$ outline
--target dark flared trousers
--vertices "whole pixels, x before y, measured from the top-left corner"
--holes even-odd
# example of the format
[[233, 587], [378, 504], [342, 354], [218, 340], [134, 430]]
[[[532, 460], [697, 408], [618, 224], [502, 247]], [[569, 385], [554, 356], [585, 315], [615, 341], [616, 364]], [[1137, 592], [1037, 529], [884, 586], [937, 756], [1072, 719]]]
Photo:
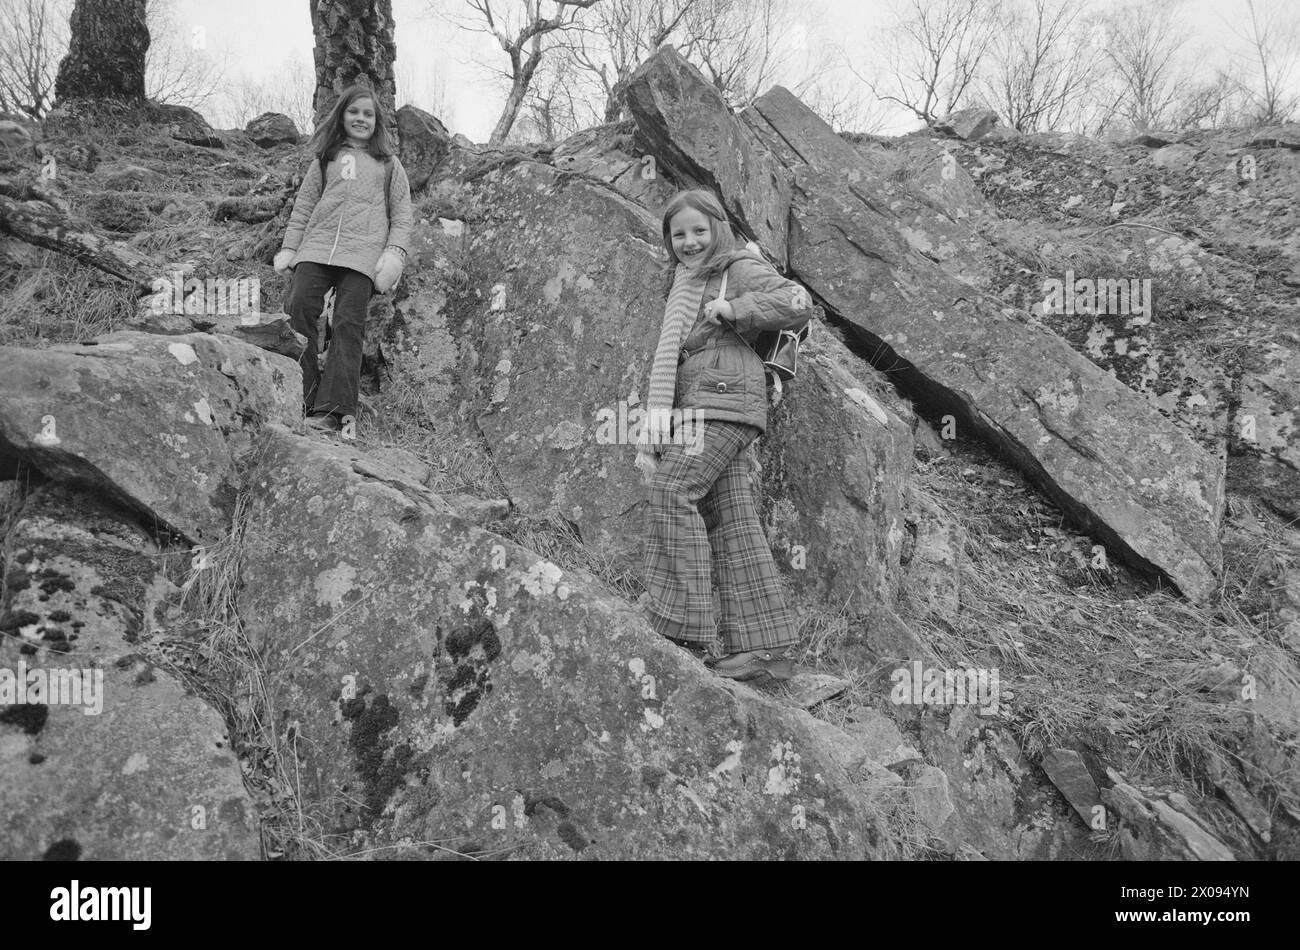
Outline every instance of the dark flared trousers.
[[[370, 277], [349, 268], [302, 261], [296, 266], [287, 308], [293, 329], [306, 336], [308, 343], [299, 361], [303, 377], [304, 405], [308, 413], [333, 413], [339, 416], [356, 415], [366, 317], [373, 286]], [[334, 310], [326, 364], [323, 374], [318, 368], [318, 322], [323, 310], [325, 294], [331, 286], [335, 289]]]
[[[782, 647], [794, 643], [797, 637], [787, 599], [759, 518], [750, 481], [746, 448], [760, 433], [754, 425], [711, 420], [705, 421], [702, 445], [693, 454], [686, 445], [668, 445], [652, 480], [644, 572], [651, 622], [658, 633], [675, 639], [711, 643], [719, 633], [727, 653]], [[714, 620], [713, 579], [715, 573], [721, 613], [718, 622]]]

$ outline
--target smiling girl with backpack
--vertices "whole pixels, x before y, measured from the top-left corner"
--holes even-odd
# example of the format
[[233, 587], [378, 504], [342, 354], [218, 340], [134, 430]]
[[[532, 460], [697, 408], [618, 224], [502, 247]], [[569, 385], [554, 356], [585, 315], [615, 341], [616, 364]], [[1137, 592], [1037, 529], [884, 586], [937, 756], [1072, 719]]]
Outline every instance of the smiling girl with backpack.
[[[345, 90], [313, 135], [309, 146], [314, 158], [298, 192], [281, 249], [274, 258], [276, 272], [295, 270], [287, 306], [293, 328], [307, 338], [307, 346], [299, 360], [303, 375], [304, 403], [310, 427], [338, 432], [342, 418], [356, 415], [366, 315], [373, 292], [388, 293], [401, 277], [413, 223], [409, 182], [386, 126], [386, 114], [381, 99], [365, 86], [354, 85]], [[323, 310], [325, 294], [332, 287], [335, 293], [330, 346], [323, 375], [318, 369], [317, 322]]]
[[[756, 251], [739, 247], [719, 201], [709, 191], [691, 190], [676, 195], [665, 209], [661, 231], [673, 278], [653, 364], [637, 466], [651, 475], [645, 567], [648, 612], [655, 630], [707, 660], [720, 633], [726, 655], [711, 664], [717, 674], [736, 679], [791, 677], [794, 663], [785, 654], [797, 637], [789, 605], [757, 513], [746, 449], [765, 429], [768, 403], [764, 364], [753, 348], [760, 332], [805, 326], [812, 317], [812, 302], [803, 287], [780, 276]], [[673, 436], [673, 421], [686, 417], [704, 429], [689, 439]], [[715, 624], [712, 575], [716, 574], [722, 617]]]

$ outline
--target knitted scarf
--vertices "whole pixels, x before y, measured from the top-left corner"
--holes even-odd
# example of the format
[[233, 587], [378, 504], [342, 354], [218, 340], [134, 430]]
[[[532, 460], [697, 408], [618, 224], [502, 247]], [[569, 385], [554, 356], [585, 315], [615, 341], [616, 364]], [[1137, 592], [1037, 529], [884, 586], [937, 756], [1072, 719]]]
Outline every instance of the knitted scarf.
[[675, 400], [676, 378], [680, 347], [697, 314], [706, 284], [706, 276], [679, 263], [674, 272], [673, 282], [665, 308], [663, 325], [652, 365], [647, 403], [649, 407], [672, 408]]

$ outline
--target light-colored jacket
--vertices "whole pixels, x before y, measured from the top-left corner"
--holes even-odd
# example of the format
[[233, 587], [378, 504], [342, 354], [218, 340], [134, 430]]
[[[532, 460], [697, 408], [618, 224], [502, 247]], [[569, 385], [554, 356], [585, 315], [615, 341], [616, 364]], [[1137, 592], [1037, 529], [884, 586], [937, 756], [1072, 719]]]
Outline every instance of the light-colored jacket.
[[[408, 177], [397, 156], [389, 158], [394, 164], [388, 203], [391, 213], [391, 222], [386, 212], [384, 185], [387, 178], [387, 166], [361, 149], [345, 144], [327, 165], [324, 190], [321, 186], [320, 162], [314, 157], [296, 197], [282, 247], [297, 252], [290, 266], [306, 261], [350, 268], [373, 279], [379, 258], [386, 246], [396, 246], [409, 253], [409, 244], [413, 223], [413, 214]], [[344, 162], [351, 158], [356, 175], [349, 178], [343, 176]]]

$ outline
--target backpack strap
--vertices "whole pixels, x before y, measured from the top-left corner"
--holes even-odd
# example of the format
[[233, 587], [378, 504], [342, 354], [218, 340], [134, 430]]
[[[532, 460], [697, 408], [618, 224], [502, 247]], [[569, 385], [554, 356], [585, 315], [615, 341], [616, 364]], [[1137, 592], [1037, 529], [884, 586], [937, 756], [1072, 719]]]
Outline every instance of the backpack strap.
[[[766, 365], [762, 356], [739, 332], [732, 323], [721, 320], [719, 322], [731, 330], [742, 343], [758, 356], [761, 362], [764, 362], [765, 372], [767, 372]], [[727, 281], [730, 265], [722, 271], [722, 278], [718, 294], [715, 299], [718, 301], [724, 300], [727, 287]]]
[[394, 158], [390, 156], [387, 161], [387, 171], [385, 181], [385, 191], [384, 189], [386, 216], [391, 230], [391, 201], [390, 194], [395, 162]]

